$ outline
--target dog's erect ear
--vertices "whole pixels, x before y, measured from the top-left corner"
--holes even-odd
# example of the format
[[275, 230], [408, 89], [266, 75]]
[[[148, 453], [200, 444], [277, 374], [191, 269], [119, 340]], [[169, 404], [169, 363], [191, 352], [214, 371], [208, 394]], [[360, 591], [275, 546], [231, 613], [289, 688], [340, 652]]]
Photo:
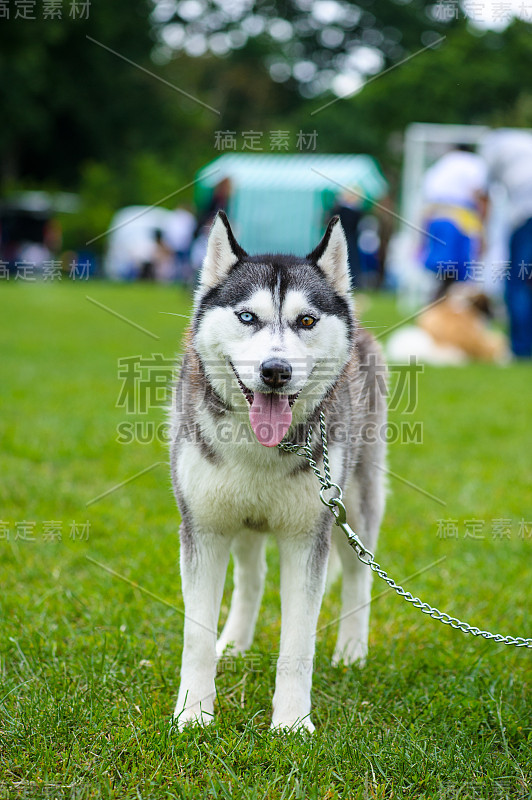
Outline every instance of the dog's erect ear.
[[315, 249], [306, 257], [310, 260], [314, 261], [323, 272], [338, 293], [344, 295], [349, 294], [351, 288], [348, 264], [348, 252], [346, 238], [339, 217], [335, 216], [330, 220], [323, 238]]
[[248, 254], [237, 244], [225, 212], [219, 211], [216, 216], [210, 231], [207, 246], [207, 250], [204, 260], [201, 275], [201, 285], [206, 288], [213, 288], [222, 281], [239, 259], [245, 258]]

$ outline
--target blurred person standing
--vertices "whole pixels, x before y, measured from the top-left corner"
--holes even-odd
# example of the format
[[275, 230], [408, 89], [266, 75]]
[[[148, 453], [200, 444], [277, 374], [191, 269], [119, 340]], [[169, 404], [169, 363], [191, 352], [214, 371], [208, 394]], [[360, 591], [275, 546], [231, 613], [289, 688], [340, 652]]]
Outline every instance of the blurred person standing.
[[335, 205], [330, 215], [332, 217], [338, 215], [340, 219], [345, 235], [348, 249], [348, 257], [349, 269], [351, 277], [351, 283], [354, 289], [358, 289], [362, 288], [360, 255], [358, 247], [359, 229], [359, 225], [363, 215], [360, 195], [355, 191], [344, 190], [338, 197]]
[[218, 211], [222, 210], [227, 212], [230, 200], [233, 193], [233, 186], [230, 177], [224, 177], [214, 188], [207, 205], [200, 211], [193, 237], [195, 239], [204, 232], [205, 226], [210, 227]]
[[424, 229], [426, 233], [422, 247], [422, 260], [426, 268], [437, 274], [440, 283], [436, 297], [443, 296], [453, 282], [467, 280], [467, 264], [477, 260], [482, 252], [484, 225], [487, 209], [488, 170], [485, 160], [466, 145], [460, 145], [443, 156], [426, 171], [423, 184], [423, 192], [425, 207]]
[[176, 263], [176, 279], [181, 282], [186, 283], [190, 282], [191, 277], [190, 256], [193, 238], [196, 227], [196, 219], [188, 207], [177, 207], [173, 212], [166, 227], [165, 234], [165, 239], [167, 243], [174, 251]]
[[193, 234], [190, 252], [191, 279], [191, 283], [197, 282], [199, 275], [207, 250], [207, 243], [211, 226], [218, 211], [222, 210], [227, 212], [233, 191], [233, 185], [230, 178], [226, 176], [219, 181], [214, 188], [208, 202], [204, 208], [199, 211], [195, 229]]
[[158, 282], [165, 283], [173, 282], [176, 278], [176, 261], [173, 248], [168, 243], [165, 233], [159, 229], [154, 230], [154, 245], [152, 259], [151, 263], [152, 267], [152, 273], [151, 277]]
[[490, 182], [502, 184], [507, 192], [507, 216], [510, 256], [510, 267], [505, 286], [505, 300], [509, 317], [511, 346], [514, 356], [521, 358], [532, 358], [532, 134], [526, 131], [501, 129], [489, 133], [482, 142], [481, 153], [488, 165]]

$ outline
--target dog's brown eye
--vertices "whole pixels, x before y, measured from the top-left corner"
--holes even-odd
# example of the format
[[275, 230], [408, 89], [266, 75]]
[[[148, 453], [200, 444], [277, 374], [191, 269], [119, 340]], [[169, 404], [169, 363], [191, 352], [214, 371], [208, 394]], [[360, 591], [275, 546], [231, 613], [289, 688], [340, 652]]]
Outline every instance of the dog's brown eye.
[[314, 326], [317, 320], [313, 317], [309, 315], [304, 315], [298, 319], [298, 326], [306, 329], [310, 328]]

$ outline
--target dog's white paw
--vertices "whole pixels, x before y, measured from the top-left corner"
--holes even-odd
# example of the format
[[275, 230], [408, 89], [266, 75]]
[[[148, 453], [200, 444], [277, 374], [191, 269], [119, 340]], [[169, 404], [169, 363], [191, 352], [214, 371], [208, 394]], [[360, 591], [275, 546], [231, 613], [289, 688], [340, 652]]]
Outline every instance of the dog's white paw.
[[190, 695], [198, 697], [198, 694], [190, 692], [180, 693], [175, 708], [172, 720], [172, 726], [181, 731], [188, 725], [206, 726], [214, 721], [214, 692], [210, 694], [199, 695], [202, 699], [189, 702]]
[[273, 731], [281, 733], [298, 732], [306, 732], [310, 734], [314, 733], [315, 727], [308, 716], [302, 719], [298, 718], [294, 720], [288, 719], [274, 718], [269, 728]]
[[344, 645], [337, 645], [332, 658], [332, 662], [333, 666], [338, 666], [342, 664], [346, 666], [355, 665], [360, 667], [364, 667], [366, 663], [368, 654], [368, 647], [367, 643], [357, 640], [350, 640]]
[[203, 709], [199, 703], [181, 710], [176, 709], [171, 721], [172, 727], [180, 731], [184, 730], [187, 726], [198, 726], [203, 727], [210, 724], [214, 721], [214, 715]]

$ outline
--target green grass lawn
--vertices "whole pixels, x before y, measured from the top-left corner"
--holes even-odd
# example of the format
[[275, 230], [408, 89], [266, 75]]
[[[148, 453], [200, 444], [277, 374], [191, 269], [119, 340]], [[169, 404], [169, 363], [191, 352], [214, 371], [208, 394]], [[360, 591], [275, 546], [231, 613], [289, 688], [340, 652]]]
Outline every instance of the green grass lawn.
[[[207, 729], [170, 733], [169, 722], [178, 688], [183, 623], [178, 568], [178, 522], [160, 428], [165, 416], [162, 407], [132, 414], [120, 403], [126, 357], [172, 357], [180, 350], [185, 318], [160, 313], [188, 314], [191, 296], [167, 287], [65, 284], [0, 286], [2, 353], [0, 584], [0, 798], [375, 798], [527, 798], [532, 796], [531, 753], [532, 749], [531, 652], [465, 636], [423, 616], [375, 579], [369, 661], [365, 670], [330, 666], [336, 626], [325, 627], [318, 636], [313, 695], [314, 737], [272, 735], [268, 730], [280, 628], [277, 552], [269, 547], [269, 576], [252, 653], [222, 666], [218, 679], [217, 722]], [[532, 636], [532, 483], [531, 370], [518, 363], [507, 367], [428, 368], [419, 376], [415, 409], [409, 414], [406, 395], [395, 401], [391, 418], [398, 433], [390, 447], [388, 503], [377, 556], [385, 569], [422, 599], [481, 628], [525, 636]], [[391, 297], [374, 298], [364, 303], [363, 316], [378, 336], [401, 318]], [[324, 598], [320, 627], [339, 614], [339, 586]], [[139, 424], [144, 441], [125, 442], [123, 424]], [[417, 423], [423, 442], [406, 441], [400, 425]], [[86, 294], [145, 329], [132, 326], [86, 299]], [[231, 581], [229, 576], [221, 615], [226, 615]], [[148, 386], [155, 403], [161, 396]]]

